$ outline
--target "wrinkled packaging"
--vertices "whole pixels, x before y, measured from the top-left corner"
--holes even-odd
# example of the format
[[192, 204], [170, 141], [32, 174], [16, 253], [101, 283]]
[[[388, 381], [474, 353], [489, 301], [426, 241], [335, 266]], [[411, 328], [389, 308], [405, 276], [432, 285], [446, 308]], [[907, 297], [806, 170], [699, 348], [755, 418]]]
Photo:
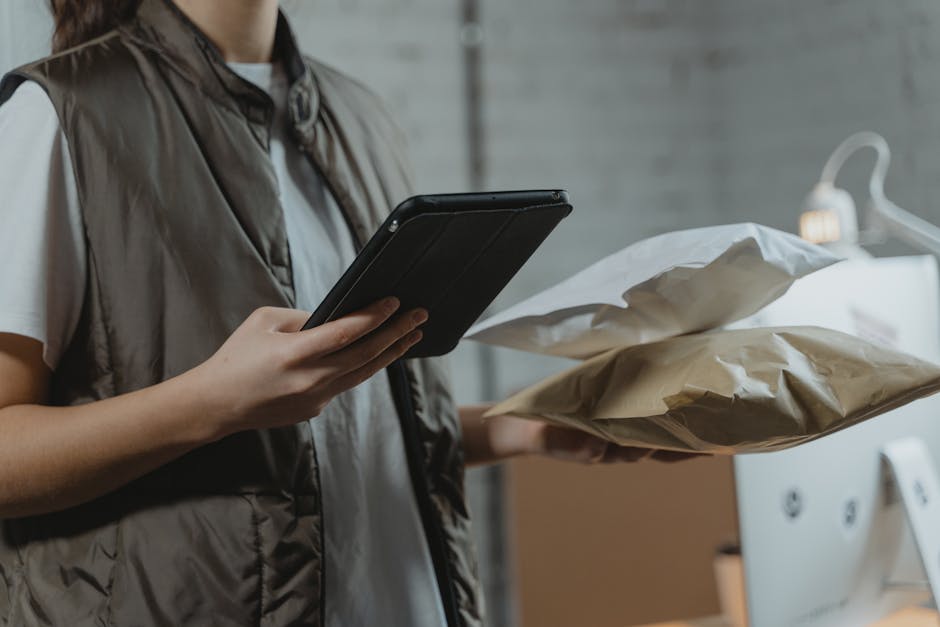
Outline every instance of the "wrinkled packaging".
[[613, 348], [641, 344], [679, 335], [716, 328], [748, 316], [784, 294], [795, 280], [840, 260], [825, 249], [784, 232], [756, 224], [744, 223], [677, 231], [646, 239], [602, 260], [561, 283], [473, 326], [465, 338], [537, 353], [580, 359], [588, 358]]
[[840, 332], [814, 327], [786, 327], [722, 331], [673, 338], [654, 343], [611, 350], [516, 394], [487, 412], [487, 416], [506, 414], [541, 420], [586, 431], [621, 445], [724, 454], [777, 450], [814, 440], [940, 390], [940, 367]]

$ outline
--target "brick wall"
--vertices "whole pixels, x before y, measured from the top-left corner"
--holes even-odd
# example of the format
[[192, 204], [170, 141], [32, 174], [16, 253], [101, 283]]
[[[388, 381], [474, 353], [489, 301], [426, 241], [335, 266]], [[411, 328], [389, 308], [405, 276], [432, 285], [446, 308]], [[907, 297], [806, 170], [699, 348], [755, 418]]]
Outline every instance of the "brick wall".
[[[716, 157], [721, 175], [715, 197], [716, 209], [730, 220], [755, 216], [773, 226], [792, 229], [802, 197], [816, 179], [831, 150], [844, 138], [857, 130], [873, 130], [884, 135], [893, 149], [894, 163], [887, 180], [886, 191], [899, 205], [940, 223], [940, 175], [940, 68], [940, 5], [924, 0], [893, 2], [839, 0], [776, 2], [768, 0], [726, 0], [718, 3], [720, 28], [710, 40], [707, 54], [713, 59], [712, 70], [720, 100], [722, 137]], [[873, 152], [852, 158], [839, 180], [856, 195], [856, 202], [862, 206], [873, 157]]]

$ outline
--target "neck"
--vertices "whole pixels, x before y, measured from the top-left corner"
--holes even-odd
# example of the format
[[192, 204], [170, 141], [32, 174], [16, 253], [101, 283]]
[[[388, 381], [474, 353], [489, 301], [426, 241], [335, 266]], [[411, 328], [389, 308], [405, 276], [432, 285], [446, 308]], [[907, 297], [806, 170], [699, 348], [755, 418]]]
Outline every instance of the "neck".
[[195, 25], [199, 27], [220, 51], [226, 62], [253, 63], [265, 63], [271, 61], [274, 44], [278, 12], [278, 0], [173, 0], [177, 5]]

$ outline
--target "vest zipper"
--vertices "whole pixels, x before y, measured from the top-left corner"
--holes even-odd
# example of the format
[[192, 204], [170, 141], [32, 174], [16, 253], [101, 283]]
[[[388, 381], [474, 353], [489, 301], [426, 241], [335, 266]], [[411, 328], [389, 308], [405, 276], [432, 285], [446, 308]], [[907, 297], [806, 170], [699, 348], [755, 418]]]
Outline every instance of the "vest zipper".
[[424, 466], [416, 413], [414, 409], [406, 367], [403, 361], [399, 360], [392, 364], [387, 370], [399, 416], [409, 471], [426, 538], [431, 556], [443, 609], [446, 617], [448, 627], [459, 627], [459, 617], [455, 591], [448, 564], [446, 543], [442, 527], [434, 513], [429, 478]]
[[[424, 465], [417, 419], [405, 364], [400, 359], [387, 368], [392, 395], [398, 415], [412, 487], [432, 561], [439, 594], [448, 627], [460, 627], [460, 622], [454, 582], [450, 572], [445, 538], [442, 525], [438, 517], [434, 516], [433, 504], [431, 500], [430, 482]], [[319, 174], [336, 202], [352, 237], [357, 253], [365, 246], [351, 220], [351, 214], [345, 198], [337, 193], [332, 181], [326, 175], [314, 152], [299, 143], [298, 147], [301, 153], [305, 154]], [[321, 566], [321, 581], [325, 583], [325, 568]], [[325, 610], [325, 598], [321, 605], [321, 610]]]

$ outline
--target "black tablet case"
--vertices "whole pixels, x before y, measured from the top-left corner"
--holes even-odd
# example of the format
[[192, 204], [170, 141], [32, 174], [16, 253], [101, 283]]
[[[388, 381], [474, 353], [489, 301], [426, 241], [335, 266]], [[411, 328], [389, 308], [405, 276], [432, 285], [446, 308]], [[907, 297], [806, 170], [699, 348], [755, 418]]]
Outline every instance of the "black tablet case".
[[[557, 203], [516, 208], [429, 212], [412, 217], [399, 226], [358, 282], [348, 292], [333, 312], [317, 311], [311, 319], [333, 320], [363, 308], [383, 297], [394, 296], [401, 300], [401, 311], [422, 307], [429, 311], [429, 321], [422, 327], [424, 338], [409, 350], [405, 358], [440, 356], [454, 349], [462, 336], [557, 225], [573, 209], [562, 194]], [[388, 220], [382, 228], [390, 228]]]

